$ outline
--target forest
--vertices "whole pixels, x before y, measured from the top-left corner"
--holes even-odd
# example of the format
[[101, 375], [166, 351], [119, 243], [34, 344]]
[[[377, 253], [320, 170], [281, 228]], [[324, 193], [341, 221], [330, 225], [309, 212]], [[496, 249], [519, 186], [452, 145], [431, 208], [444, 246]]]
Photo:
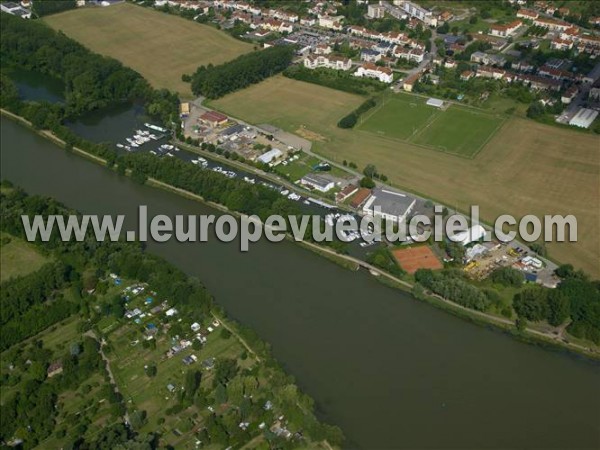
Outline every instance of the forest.
[[283, 71], [290, 65], [295, 53], [295, 46], [276, 46], [243, 55], [221, 65], [214, 66], [210, 64], [206, 66], [200, 66], [191, 78], [191, 87], [194, 95], [201, 95], [211, 99], [219, 98], [227, 94], [254, 84]]
[[553, 326], [559, 326], [568, 321], [567, 331], [575, 337], [590, 340], [600, 345], [600, 280], [593, 281], [583, 272], [574, 270], [572, 266], [568, 264], [559, 267], [555, 272], [563, 279], [555, 290], [546, 289], [536, 286], [529, 286], [521, 292], [515, 295], [513, 302], [513, 306], [518, 315], [522, 320], [534, 322], [546, 321]]
[[[176, 96], [164, 90], [154, 90], [141, 75], [117, 61], [94, 53], [63, 34], [53, 30], [40, 21], [23, 20], [15, 16], [2, 13], [0, 17], [1, 38], [0, 43], [0, 58], [3, 66], [14, 66], [51, 76], [61, 80], [65, 86], [65, 107], [54, 105], [48, 113], [56, 116], [54, 120], [72, 119], [88, 111], [120, 103], [136, 100], [144, 101], [150, 114], [159, 118], [166, 124], [177, 119], [178, 101]], [[2, 80], [2, 95], [8, 94], [7, 80]]]

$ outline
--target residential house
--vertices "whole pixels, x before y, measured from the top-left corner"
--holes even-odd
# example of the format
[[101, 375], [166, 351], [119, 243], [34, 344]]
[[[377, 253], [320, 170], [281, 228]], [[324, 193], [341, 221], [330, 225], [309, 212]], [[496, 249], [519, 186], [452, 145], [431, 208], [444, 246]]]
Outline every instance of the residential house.
[[423, 61], [425, 54], [422, 50], [417, 48], [413, 49], [405, 48], [407, 47], [396, 46], [393, 53], [395, 57], [417, 62], [419, 63]]
[[334, 16], [324, 15], [319, 18], [319, 26], [329, 29], [333, 30], [338, 31], [342, 30], [342, 22], [344, 18], [342, 15], [338, 16]]
[[572, 49], [573, 45], [573, 42], [569, 40], [565, 40], [560, 38], [556, 38], [552, 40], [550, 44], [552, 49], [561, 51], [568, 50]]
[[573, 86], [570, 88], [562, 94], [561, 98], [561, 102], [564, 104], [570, 104], [575, 97], [576, 97], [579, 92], [577, 86]]
[[430, 10], [422, 7], [417, 4], [410, 1], [405, 1], [401, 6], [407, 14], [408, 13], [411, 17], [418, 19], [426, 24], [426, 25], [434, 27], [437, 26], [437, 19]]
[[367, 62], [358, 68], [358, 70], [353, 74], [358, 77], [366, 77], [378, 79], [380, 81], [386, 83], [391, 83], [393, 80], [393, 74], [392, 70], [386, 67], [379, 67], [372, 63]]
[[304, 66], [309, 69], [324, 68], [339, 70], [350, 70], [352, 66], [352, 60], [346, 57], [330, 55], [316, 55], [308, 55], [304, 60]]
[[460, 76], [461, 81], [467, 81], [469, 80], [475, 76], [475, 72], [472, 71], [472, 70], [469, 70], [462, 72]]
[[563, 31], [568, 29], [572, 27], [572, 24], [564, 21], [551, 18], [539, 17], [533, 21], [534, 25], [541, 27], [547, 28], [551, 31]]
[[378, 19], [383, 18], [385, 14], [385, 7], [381, 5], [375, 4], [369, 4], [368, 7], [367, 11], [367, 15], [369, 18]]
[[505, 25], [493, 24], [490, 28], [490, 33], [492, 36], [505, 37], [509, 37], [513, 35], [523, 23], [521, 20], [517, 20]]
[[533, 21], [539, 17], [539, 13], [535, 11], [527, 9], [519, 9], [516, 15], [517, 18], [521, 18]]
[[419, 79], [421, 75], [422, 74], [418, 72], [414, 74], [413, 74], [406, 78], [403, 82], [403, 89], [408, 92], [412, 92], [413, 89], [415, 84], [416, 84]]
[[382, 58], [382, 54], [378, 51], [371, 49], [363, 49], [361, 52], [361, 60], [364, 61], [368, 62], [372, 62], [374, 63], [378, 61]]
[[314, 53], [318, 55], [329, 55], [332, 51], [332, 49], [330, 45], [326, 44], [320, 44], [315, 47]]

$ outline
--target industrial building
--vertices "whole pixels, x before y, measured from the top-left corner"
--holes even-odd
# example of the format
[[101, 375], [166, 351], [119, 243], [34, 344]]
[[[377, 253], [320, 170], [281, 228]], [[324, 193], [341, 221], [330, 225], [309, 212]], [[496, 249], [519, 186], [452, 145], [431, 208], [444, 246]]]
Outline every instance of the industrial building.
[[257, 160], [258, 161], [265, 164], [270, 164], [274, 161], [279, 158], [283, 155], [282, 151], [276, 148], [273, 149], [263, 154], [258, 157]]
[[327, 192], [335, 186], [335, 183], [329, 179], [319, 175], [312, 174], [308, 174], [300, 179], [300, 183], [305, 186], [308, 186], [317, 190], [321, 192]]
[[583, 128], [589, 128], [594, 121], [598, 115], [598, 111], [586, 108], [580, 108], [574, 117], [569, 121], [569, 125], [575, 126]]
[[377, 187], [372, 190], [372, 194], [363, 206], [362, 211], [365, 215], [378, 216], [386, 220], [400, 223], [404, 221], [415, 205], [416, 199], [401, 193]]

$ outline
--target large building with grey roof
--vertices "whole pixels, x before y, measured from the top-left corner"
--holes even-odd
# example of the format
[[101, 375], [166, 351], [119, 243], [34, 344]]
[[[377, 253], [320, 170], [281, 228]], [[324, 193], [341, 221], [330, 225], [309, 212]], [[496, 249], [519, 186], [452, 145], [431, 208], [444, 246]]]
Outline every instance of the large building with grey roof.
[[386, 220], [399, 223], [403, 222], [414, 207], [416, 203], [416, 199], [405, 194], [378, 187], [373, 189], [372, 194], [365, 203], [362, 209], [363, 214], [381, 217]]

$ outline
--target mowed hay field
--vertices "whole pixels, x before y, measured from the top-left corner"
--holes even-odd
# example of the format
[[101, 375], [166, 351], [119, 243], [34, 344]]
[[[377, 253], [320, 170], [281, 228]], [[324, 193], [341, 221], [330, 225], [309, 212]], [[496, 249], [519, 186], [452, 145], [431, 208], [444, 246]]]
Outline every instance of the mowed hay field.
[[600, 208], [598, 204], [600, 185], [600, 138], [594, 135], [540, 124], [529, 120], [512, 118], [505, 122], [474, 159], [468, 159], [368, 132], [357, 130], [343, 130], [336, 127], [337, 120], [364, 101], [361, 97], [278, 76], [213, 102], [214, 107], [253, 123], [272, 123], [289, 131], [301, 134], [313, 141], [313, 150], [335, 161], [353, 161], [361, 168], [372, 163], [398, 187], [421, 194], [465, 211], [473, 204], [480, 205], [482, 219], [492, 223], [499, 214], [512, 214], [520, 217], [527, 214], [574, 214], [578, 220], [578, 243], [548, 244], [550, 256], [561, 262], [569, 262], [596, 276], [600, 276]]
[[253, 47], [209, 26], [164, 13], [126, 3], [106, 7], [95, 7], [81, 8], [43, 18], [52, 28], [63, 31], [66, 35], [78, 41], [95, 52], [112, 57], [142, 74], [154, 87], [173, 90], [186, 97], [191, 97], [190, 84], [181, 80], [182, 74], [192, 74], [198, 66], [210, 63], [219, 64], [230, 60], [244, 53], [253, 51]]
[[298, 81], [287, 78], [282, 75], [277, 75], [257, 84], [210, 102], [210, 106], [255, 124], [268, 123], [288, 131], [295, 133], [313, 141], [329, 141], [333, 138], [331, 132], [338, 129], [336, 125], [339, 119], [358, 106], [364, 101], [364, 97], [331, 89], [317, 85]]

